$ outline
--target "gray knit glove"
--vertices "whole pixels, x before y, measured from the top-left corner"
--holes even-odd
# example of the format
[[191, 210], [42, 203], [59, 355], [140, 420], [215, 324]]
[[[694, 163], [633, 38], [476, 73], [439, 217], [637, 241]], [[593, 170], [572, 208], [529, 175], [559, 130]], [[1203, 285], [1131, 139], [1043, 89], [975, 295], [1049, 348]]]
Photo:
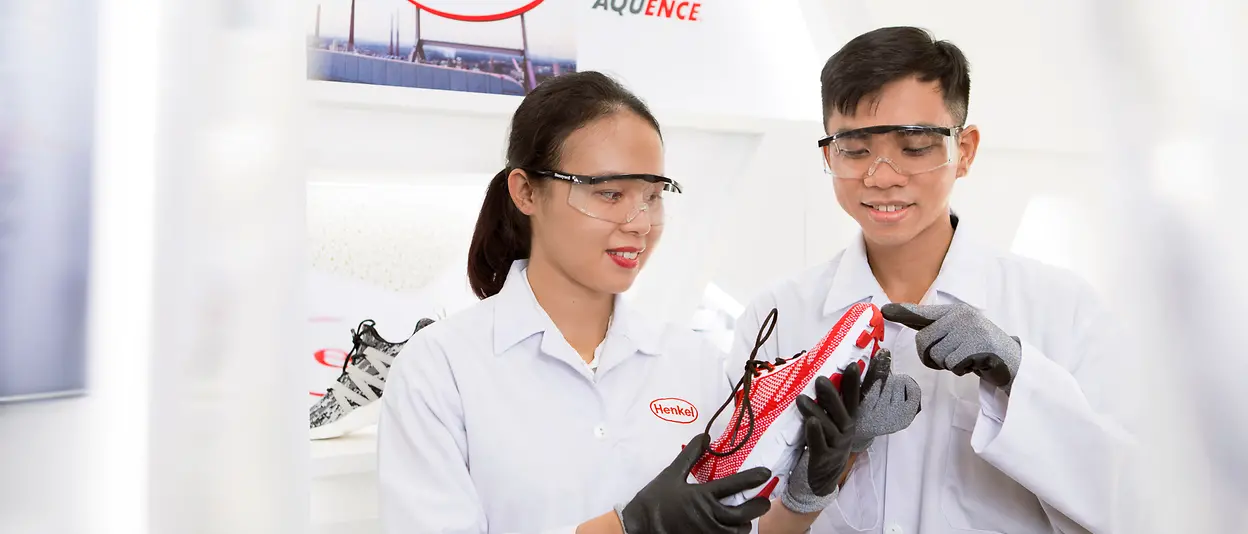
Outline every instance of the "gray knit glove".
[[892, 374], [891, 353], [886, 349], [880, 349], [872, 359], [864, 385], [867, 389], [861, 407], [851, 450], [856, 453], [866, 451], [876, 437], [891, 434], [907, 428], [921, 410], [921, 391], [916, 381], [910, 376], [903, 374]]
[[798, 462], [791, 471], [787, 485], [780, 499], [783, 506], [791, 511], [803, 514], [821, 511], [831, 504], [839, 493], [839, 486], [826, 496], [817, 496], [810, 486], [808, 477], [809, 465], [809, 452], [807, 448], [802, 454]]
[[973, 372], [985, 381], [1008, 392], [1018, 371], [1021, 360], [1021, 343], [1017, 337], [1011, 337], [972, 306], [961, 303], [950, 305], [887, 304], [880, 309], [886, 319], [917, 330], [915, 338], [916, 346], [921, 361], [930, 368], [948, 370], [960, 376]]

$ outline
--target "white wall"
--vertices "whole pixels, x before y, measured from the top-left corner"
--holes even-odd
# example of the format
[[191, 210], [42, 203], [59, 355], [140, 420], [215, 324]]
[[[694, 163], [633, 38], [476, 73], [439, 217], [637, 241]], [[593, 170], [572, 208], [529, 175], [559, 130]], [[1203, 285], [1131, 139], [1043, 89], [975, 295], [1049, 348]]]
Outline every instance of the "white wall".
[[969, 119], [984, 129], [984, 147], [1000, 146], [1057, 153], [1097, 151], [1103, 146], [1105, 119], [1097, 84], [1103, 79], [1092, 50], [1098, 45], [1088, 3], [1078, 0], [1058, 0], [1042, 3], [965, 0], [935, 3], [918, 0], [901, 0], [884, 3], [855, 0], [800, 0], [820, 60], [825, 60], [850, 39], [866, 31], [885, 26], [912, 25], [928, 29], [939, 39], [951, 40], [967, 54], [971, 67], [972, 86]]
[[703, 2], [699, 22], [689, 22], [629, 16], [588, 9], [592, 2], [570, 0], [580, 11], [578, 21], [578, 70], [603, 70], [619, 77], [654, 107], [694, 112], [793, 120], [804, 120], [812, 110], [818, 110], [818, 67], [822, 63], [807, 32], [799, 31], [802, 12], [797, 0]]

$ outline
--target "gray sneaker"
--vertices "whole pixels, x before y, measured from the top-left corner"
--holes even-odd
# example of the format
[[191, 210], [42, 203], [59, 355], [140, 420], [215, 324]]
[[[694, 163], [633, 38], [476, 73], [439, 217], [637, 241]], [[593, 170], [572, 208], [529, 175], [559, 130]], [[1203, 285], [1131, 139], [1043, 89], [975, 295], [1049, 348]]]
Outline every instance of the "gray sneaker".
[[[408, 340], [396, 343], [387, 341], [379, 335], [372, 320], [364, 320], [353, 332], [353, 347], [346, 359], [336, 385], [327, 389], [326, 394], [310, 409], [310, 435], [313, 440], [335, 438], [376, 423], [381, 405], [379, 401], [384, 391], [386, 378], [395, 358]], [[435, 321], [425, 317], [418, 322], [412, 335]]]

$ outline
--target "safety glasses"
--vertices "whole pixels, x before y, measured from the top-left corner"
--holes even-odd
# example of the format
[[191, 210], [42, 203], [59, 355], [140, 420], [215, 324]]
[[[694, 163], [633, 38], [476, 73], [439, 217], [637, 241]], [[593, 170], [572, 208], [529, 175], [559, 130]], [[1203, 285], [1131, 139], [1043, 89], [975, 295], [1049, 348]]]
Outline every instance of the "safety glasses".
[[591, 217], [619, 224], [630, 223], [644, 211], [647, 215], [651, 225], [662, 225], [670, 219], [668, 206], [674, 193], [681, 193], [681, 186], [670, 178], [649, 174], [627, 174], [600, 176], [585, 176], [553, 171], [524, 169], [527, 174], [566, 181], [571, 184], [567, 201], [570, 206]]
[[958, 139], [963, 129], [959, 127], [948, 127], [905, 125], [883, 125], [862, 128], [840, 132], [820, 139], [818, 145], [822, 153], [825, 171], [838, 178], [861, 179], [873, 175], [881, 163], [889, 164], [899, 175], [910, 176], [930, 172], [948, 165], [958, 157]]

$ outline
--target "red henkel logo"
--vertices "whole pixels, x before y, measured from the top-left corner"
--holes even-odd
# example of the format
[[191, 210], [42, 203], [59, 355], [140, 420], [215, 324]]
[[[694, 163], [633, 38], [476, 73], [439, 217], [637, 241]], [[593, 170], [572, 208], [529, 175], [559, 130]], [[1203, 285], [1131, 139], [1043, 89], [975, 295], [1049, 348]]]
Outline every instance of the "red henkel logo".
[[527, 12], [541, 4], [546, 0], [408, 0], [412, 4], [430, 14], [454, 20], [472, 22], [487, 22], [507, 19], [518, 16]]
[[650, 405], [650, 409], [653, 414], [666, 421], [682, 424], [689, 424], [695, 421], [698, 416], [698, 410], [692, 403], [678, 398], [662, 398], [651, 401]]

